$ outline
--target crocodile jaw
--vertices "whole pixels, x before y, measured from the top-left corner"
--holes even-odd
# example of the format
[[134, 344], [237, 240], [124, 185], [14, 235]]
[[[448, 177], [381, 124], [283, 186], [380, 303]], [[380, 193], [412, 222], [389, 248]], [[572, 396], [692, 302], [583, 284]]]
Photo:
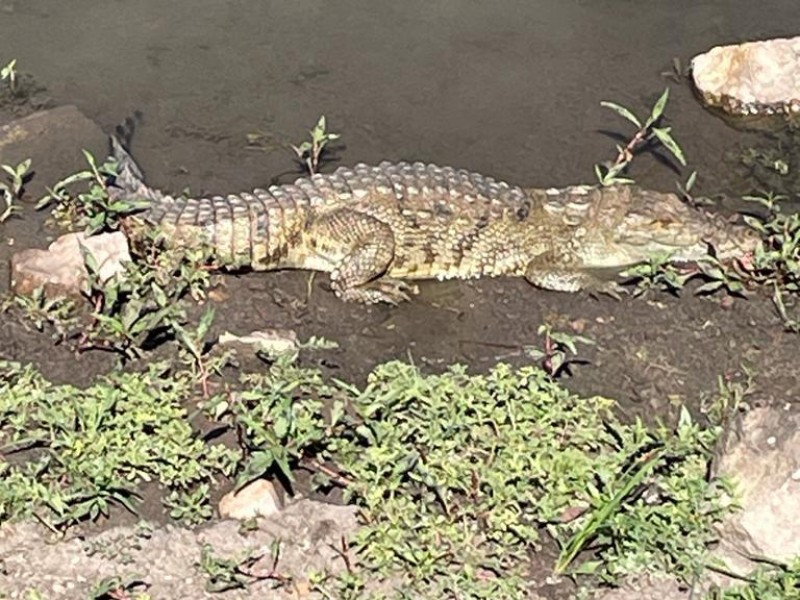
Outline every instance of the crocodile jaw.
[[722, 261], [727, 261], [753, 254], [760, 242], [760, 237], [754, 229], [739, 225], [733, 225], [718, 217], [713, 217], [700, 212], [691, 214], [692, 218], [674, 222], [657, 221], [629, 223], [623, 221], [612, 235], [584, 246], [581, 257], [584, 267], [595, 268], [625, 267], [649, 261], [655, 258], [668, 256], [671, 262], [682, 263], [698, 262], [712, 254]]

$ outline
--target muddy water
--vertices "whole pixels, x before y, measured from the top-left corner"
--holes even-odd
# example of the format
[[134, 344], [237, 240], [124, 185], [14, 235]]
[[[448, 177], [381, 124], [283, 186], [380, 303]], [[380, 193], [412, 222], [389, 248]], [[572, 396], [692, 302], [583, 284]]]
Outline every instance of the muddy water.
[[[151, 184], [178, 191], [226, 193], [293, 178], [297, 166], [285, 144], [298, 141], [322, 112], [344, 140], [335, 157], [339, 163], [408, 159], [465, 167], [527, 186], [558, 186], [593, 180], [593, 163], [613, 158], [615, 141], [604, 132], [627, 132], [624, 122], [598, 103], [610, 99], [643, 113], [668, 84], [673, 90], [667, 113], [692, 167], [699, 171], [698, 190], [709, 195], [751, 192], [755, 184], [737, 157], [750, 145], [770, 143], [762, 134], [738, 132], [700, 107], [688, 86], [669, 79], [675, 57], [682, 63], [714, 45], [796, 33], [800, 10], [797, 0], [649, 0], [508, 0], [504, 2], [357, 1], [151, 0], [0, 0], [0, 63], [14, 57], [48, 89], [55, 104], [73, 103], [107, 129], [138, 110], [144, 117], [132, 144]], [[579, 368], [569, 384], [582, 393], [601, 393], [644, 404], [695, 400], [715, 387], [716, 378], [749, 363], [764, 378], [763, 396], [779, 402], [797, 396], [797, 382], [785, 375], [796, 371], [795, 337], [783, 334], [767, 297], [736, 302], [728, 313], [714, 300], [660, 296], [624, 302], [536, 291], [522, 281], [423, 283], [420, 297], [400, 308], [348, 306], [336, 300], [318, 277], [308, 304], [306, 274], [295, 272], [225, 278], [230, 294], [218, 312], [219, 327], [242, 333], [261, 327], [294, 327], [303, 338], [320, 334], [340, 342], [343, 349], [319, 362], [342, 376], [362, 377], [378, 360], [409, 357], [434, 369], [458, 360], [483, 368], [500, 359], [523, 361], [522, 346], [535, 340], [539, 323], [581, 331], [599, 343], [585, 352], [593, 364]], [[74, 381], [76, 360], [93, 373], [104, 368], [95, 356], [77, 357], [19, 329], [19, 334], [0, 341], [0, 354], [37, 362], [52, 378]], [[644, 186], [668, 191], [690, 171], [677, 172], [653, 157], [642, 156], [631, 173]], [[20, 243], [42, 244], [10, 229]], [[247, 147], [248, 134], [257, 136], [257, 147]]]
[[[611, 157], [614, 143], [599, 130], [624, 130], [624, 124], [598, 103], [610, 99], [644, 111], [669, 81], [661, 73], [714, 45], [764, 37], [796, 34], [800, 11], [797, 1], [707, 0], [649, 1], [601, 0], [510, 0], [500, 3], [468, 1], [353, 1], [153, 0], [69, 0], [0, 0], [0, 60], [17, 57], [20, 67], [34, 73], [58, 103], [74, 103], [107, 128], [139, 109], [145, 116], [134, 146], [153, 183], [177, 189], [232, 191], [264, 183], [296, 167], [284, 144], [297, 140], [322, 112], [329, 116], [331, 128], [342, 133], [346, 147], [338, 154], [342, 162], [410, 158], [464, 166], [530, 186], [560, 185], [593, 179], [592, 164]], [[730, 185], [724, 153], [743, 138], [696, 105], [687, 87], [672, 83], [674, 98], [668, 109], [678, 139], [709, 192]], [[671, 188], [675, 174], [651, 161], [642, 160], [633, 175], [650, 186]], [[263, 134], [260, 150], [245, 147], [248, 133]]]

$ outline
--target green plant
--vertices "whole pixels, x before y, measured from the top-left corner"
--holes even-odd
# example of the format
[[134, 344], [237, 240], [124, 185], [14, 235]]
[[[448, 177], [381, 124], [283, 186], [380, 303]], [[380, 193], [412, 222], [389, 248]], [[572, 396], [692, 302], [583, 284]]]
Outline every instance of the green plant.
[[[399, 581], [398, 597], [456, 598], [525, 597], [527, 554], [540, 548], [543, 536], [552, 536], [565, 548], [572, 547], [570, 563], [589, 540], [595, 563], [582, 561], [573, 574], [589, 573], [612, 582], [626, 574], [661, 568], [690, 579], [714, 537], [712, 525], [728, 511], [727, 489], [722, 482], [710, 484], [705, 480], [710, 451], [719, 430], [702, 430], [684, 413], [677, 429], [645, 427], [640, 421], [627, 426], [614, 418], [610, 399], [573, 397], [539, 368], [514, 369], [501, 364], [485, 375], [470, 375], [459, 365], [440, 375], [423, 375], [414, 367], [397, 362], [378, 366], [362, 389], [337, 381], [326, 383], [318, 371], [279, 360], [267, 374], [250, 375], [243, 379], [244, 391], [207, 406], [211, 416], [231, 423], [245, 448], [245, 466], [239, 482], [272, 473], [293, 482], [297, 469], [311, 471], [319, 487], [342, 486], [346, 498], [359, 505], [363, 526], [342, 554], [349, 570], [343, 575], [320, 575], [315, 585], [327, 597], [367, 598], [363, 582]], [[646, 459], [654, 448], [663, 448], [652, 459]], [[582, 543], [568, 541], [582, 532]]]
[[637, 130], [624, 147], [617, 145], [618, 155], [612, 164], [595, 165], [595, 173], [600, 184], [604, 186], [632, 183], [631, 179], [621, 176], [632, 161], [637, 151], [648, 144], [656, 141], [663, 145], [675, 158], [682, 166], [686, 164], [683, 151], [674, 139], [671, 132], [671, 127], [666, 126], [662, 127], [657, 126], [663, 115], [669, 95], [668, 86], [656, 102], [644, 123], [628, 108], [612, 102], [602, 101], [601, 105], [614, 111], [637, 127]]
[[90, 538], [83, 544], [83, 550], [87, 557], [98, 557], [108, 560], [112, 560], [124, 565], [130, 564], [135, 561], [135, 554], [142, 550], [146, 541], [151, 539], [154, 529], [152, 525], [145, 521], [139, 521], [132, 532], [126, 532], [110, 537]]
[[327, 132], [326, 119], [323, 114], [313, 129], [309, 132], [312, 140], [303, 142], [297, 146], [291, 145], [292, 149], [311, 175], [317, 173], [321, 158], [329, 142], [340, 138], [340, 134]]
[[676, 182], [676, 186], [682, 198], [690, 205], [694, 207], [708, 206], [714, 204], [713, 200], [705, 196], [696, 196], [691, 193], [696, 183], [697, 177], [698, 176], [697, 171], [692, 171], [685, 183]]
[[777, 148], [764, 149], [748, 148], [743, 151], [741, 157], [741, 162], [746, 166], [752, 169], [761, 168], [775, 173], [780, 176], [787, 176], [790, 172], [790, 163], [785, 153], [782, 148], [782, 144], [779, 143]]
[[209, 387], [209, 377], [214, 373], [219, 373], [221, 369], [228, 360], [229, 352], [220, 356], [212, 357], [209, 352], [209, 346], [205, 341], [215, 317], [215, 310], [209, 306], [203, 314], [198, 324], [194, 330], [190, 330], [177, 322], [170, 324], [180, 345], [179, 352], [179, 357], [182, 363], [187, 367], [193, 378], [200, 383], [204, 398], [208, 398], [210, 394]]
[[0, 192], [2, 192], [5, 208], [0, 214], [0, 223], [4, 222], [13, 214], [19, 211], [19, 207], [15, 204], [22, 196], [24, 189], [24, 185], [29, 176], [29, 171], [32, 159], [28, 159], [15, 166], [3, 164], [0, 166], [7, 175], [7, 182], [0, 182]]
[[[656, 468], [663, 465], [664, 447], [657, 446], [638, 457], [619, 475], [619, 481], [610, 486], [604, 498], [598, 498], [597, 508], [589, 515], [584, 524], [566, 543], [562, 549], [555, 566], [555, 573], [563, 573], [572, 563], [578, 555], [582, 551], [601, 536], [604, 530], [610, 528], [614, 515], [620, 512], [624, 504], [644, 483], [652, 475]], [[589, 562], [582, 565], [582, 572], [591, 572], [597, 567], [597, 563]]]
[[562, 332], [555, 332], [549, 324], [543, 324], [538, 327], [537, 334], [544, 337], [543, 347], [526, 346], [522, 349], [529, 357], [537, 361], [541, 361], [542, 368], [551, 376], [555, 378], [568, 371], [571, 365], [585, 361], [577, 358], [577, 344], [595, 345], [594, 341], [583, 336]]
[[[716, 588], [711, 590], [704, 600], [800, 600], [800, 557], [786, 563], [757, 557], [756, 562], [761, 564], [754, 572], [746, 576], [738, 576], [745, 582], [724, 589]], [[726, 575], [732, 575], [727, 571], [723, 571]]]
[[13, 59], [0, 70], [0, 80], [4, 81], [8, 81], [9, 88], [12, 93], [16, 93], [17, 89], [17, 82], [18, 72], [16, 68], [17, 59]]
[[[112, 231], [119, 228], [124, 217], [149, 206], [149, 202], [140, 200], [119, 199], [109, 192], [109, 181], [117, 175], [117, 161], [109, 156], [103, 164], [98, 166], [95, 157], [84, 148], [83, 153], [89, 165], [89, 169], [71, 175], [56, 183], [37, 204], [37, 211], [54, 203], [53, 217], [61, 226], [83, 228], [88, 235], [101, 231]], [[78, 182], [88, 182], [88, 190], [81, 192], [74, 196], [69, 192], [69, 187]]]
[[14, 310], [21, 312], [23, 323], [30, 322], [37, 331], [43, 331], [47, 325], [54, 327], [55, 331], [54, 338], [60, 341], [67, 337], [71, 329], [77, 325], [78, 321], [75, 316], [75, 304], [72, 300], [61, 297], [48, 298], [43, 288], [39, 287], [31, 295], [8, 295], [0, 305], [0, 314]]
[[780, 203], [786, 197], [769, 193], [762, 196], [747, 196], [743, 199], [760, 204], [768, 210], [766, 218], [746, 217], [747, 223], [761, 234], [763, 239], [750, 263], [744, 266], [743, 277], [748, 281], [764, 286], [772, 287], [773, 292], [773, 302], [787, 329], [794, 332], [800, 331], [800, 321], [789, 313], [796, 303], [794, 299], [800, 291], [800, 215], [796, 214], [785, 215], [781, 210]]
[[707, 415], [711, 423], [721, 426], [726, 426], [734, 415], [749, 408], [748, 399], [755, 390], [754, 375], [748, 367], [742, 366], [739, 373], [728, 373], [719, 376], [717, 384], [718, 390], [716, 394], [709, 398], [702, 398], [702, 412]]
[[206, 521], [213, 516], [213, 509], [210, 502], [210, 487], [208, 483], [203, 483], [192, 490], [179, 490], [173, 491], [163, 500], [163, 504], [169, 509], [169, 514], [171, 518], [182, 521], [188, 524], [195, 525]]
[[78, 343], [79, 350], [102, 349], [117, 352], [130, 359], [139, 357], [144, 346], [152, 341], [155, 336], [171, 331], [186, 319], [184, 307], [177, 301], [183, 291], [182, 287], [175, 288], [169, 272], [145, 268], [133, 263], [128, 263], [124, 273], [115, 275], [112, 279], [101, 283], [98, 264], [88, 252], [84, 257], [90, 276], [90, 289], [88, 296], [94, 307], [91, 324], [84, 332]]
[[687, 281], [696, 276], [697, 270], [678, 266], [672, 262], [670, 253], [654, 256], [647, 262], [635, 265], [624, 271], [619, 275], [624, 279], [624, 283], [634, 285], [631, 292], [632, 296], [641, 296], [654, 289], [676, 294], [683, 289]]
[[[207, 411], [215, 420], [228, 419], [236, 429], [246, 456], [245, 468], [237, 475], [237, 487], [266, 474], [277, 475], [290, 482], [294, 482], [294, 470], [308, 460], [314, 462], [316, 457], [310, 449], [323, 447], [327, 436], [333, 432], [323, 416], [324, 400], [332, 400], [338, 393], [336, 388], [325, 383], [320, 373], [309, 369], [302, 369], [294, 365], [294, 356], [279, 355], [267, 375], [243, 375], [242, 382], [244, 389], [226, 398], [220, 398], [206, 406]], [[341, 403], [334, 403], [332, 409], [335, 419], [341, 410]]]
[[[116, 504], [134, 512], [138, 485], [145, 481], [156, 481], [167, 491], [190, 494], [221, 474], [230, 476], [239, 454], [220, 445], [208, 445], [192, 430], [182, 403], [191, 396], [192, 380], [178, 373], [170, 378], [164, 364], [151, 364], [144, 373], [117, 374], [104, 378], [84, 389], [48, 383], [30, 366], [0, 362], [0, 453], [11, 460], [0, 463], [0, 521], [34, 516], [53, 529], [61, 529], [81, 521], [108, 515], [111, 505]], [[180, 516], [192, 515], [192, 506], [203, 506], [193, 495], [192, 503]]]
[[[78, 348], [82, 350], [98, 348], [117, 352], [130, 359], [141, 356], [142, 350], [155, 342], [179, 335], [185, 349], [191, 340], [187, 331], [183, 326], [186, 321], [186, 307], [182, 300], [188, 294], [204, 295], [204, 289], [209, 280], [208, 270], [204, 268], [204, 253], [200, 251], [185, 252], [181, 250], [170, 251], [164, 248], [161, 234], [157, 231], [151, 231], [139, 250], [139, 261], [125, 264], [125, 271], [106, 281], [101, 281], [98, 264], [88, 252], [84, 256], [89, 275], [89, 291], [87, 295], [94, 308], [90, 322], [78, 343]], [[204, 336], [213, 316], [213, 310], [199, 325], [198, 333]], [[189, 350], [200, 351], [193, 345]]]

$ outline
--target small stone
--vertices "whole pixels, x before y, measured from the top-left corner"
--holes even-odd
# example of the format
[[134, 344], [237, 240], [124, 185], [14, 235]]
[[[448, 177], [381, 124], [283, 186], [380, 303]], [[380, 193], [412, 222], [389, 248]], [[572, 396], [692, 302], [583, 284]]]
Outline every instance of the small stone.
[[92, 255], [97, 263], [101, 282], [107, 281], [117, 274], [125, 271], [124, 263], [131, 261], [126, 236], [121, 232], [117, 232], [87, 237], [83, 232], [66, 234], [54, 241], [47, 250], [35, 249], [25, 250], [14, 255], [11, 260], [11, 270], [12, 288], [15, 293], [21, 295], [29, 295], [39, 288], [43, 288], [47, 297], [78, 296], [87, 289], [89, 277], [81, 250], [81, 246]]
[[268, 356], [273, 357], [286, 353], [295, 352], [299, 349], [299, 344], [297, 335], [295, 331], [287, 329], [272, 329], [270, 330], [255, 331], [243, 336], [238, 336], [226, 331], [221, 334], [219, 338], [219, 343], [225, 345], [229, 345], [245, 347], [266, 353]]
[[221, 499], [219, 505], [219, 513], [222, 518], [245, 520], [260, 517], [268, 517], [280, 512], [282, 505], [281, 499], [270, 481], [259, 479], [247, 485], [237, 492], [230, 492]]

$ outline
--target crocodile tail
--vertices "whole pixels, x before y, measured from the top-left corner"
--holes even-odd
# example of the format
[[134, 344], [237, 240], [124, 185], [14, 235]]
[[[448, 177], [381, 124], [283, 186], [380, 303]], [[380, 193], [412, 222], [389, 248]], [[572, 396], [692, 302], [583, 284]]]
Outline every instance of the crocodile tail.
[[154, 203], [158, 201], [163, 197], [162, 193], [145, 185], [143, 172], [125, 146], [129, 142], [132, 131], [130, 124], [126, 121], [126, 127], [118, 126], [116, 132], [110, 135], [111, 156], [117, 161], [117, 173], [114, 180], [115, 195], [123, 198]]

